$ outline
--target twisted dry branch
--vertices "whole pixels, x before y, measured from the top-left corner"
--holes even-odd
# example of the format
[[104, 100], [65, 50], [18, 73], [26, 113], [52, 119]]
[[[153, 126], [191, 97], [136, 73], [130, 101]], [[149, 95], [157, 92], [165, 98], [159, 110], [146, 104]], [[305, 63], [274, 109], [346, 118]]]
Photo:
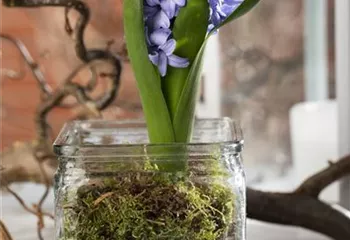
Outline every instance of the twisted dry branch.
[[13, 240], [13, 239], [10, 234], [4, 223], [0, 220], [0, 239], [3, 240]]
[[[109, 51], [109, 48], [103, 49], [87, 49], [84, 40], [84, 33], [90, 18], [90, 10], [84, 2], [77, 0], [3, 0], [4, 5], [10, 7], [23, 7], [27, 8], [48, 7], [63, 7], [67, 10], [65, 12], [66, 17], [65, 26], [68, 34], [75, 34], [75, 46], [76, 54], [85, 64], [90, 66], [91, 63], [100, 60], [111, 63], [114, 69], [112, 73], [102, 73], [103, 76], [110, 79], [110, 88], [101, 96], [97, 99], [92, 100], [88, 96], [87, 92], [91, 91], [96, 85], [96, 78], [94, 74], [86, 87], [71, 82], [74, 77], [81, 69], [81, 66], [70, 75], [61, 87], [50, 93], [38, 107], [35, 122], [36, 122], [38, 137], [38, 145], [34, 154], [40, 162], [48, 158], [52, 158], [52, 154], [48, 134], [49, 128], [46, 120], [47, 116], [52, 109], [61, 105], [62, 100], [68, 96], [72, 95], [82, 104], [87, 106], [91, 109], [102, 110], [108, 106], [115, 98], [120, 82], [120, 77], [122, 68], [120, 59], [114, 54]], [[46, 82], [34, 61], [30, 58], [29, 64], [39, 83], [41, 83], [41, 88], [44, 92], [48, 92]], [[74, 32], [70, 25], [68, 17], [68, 11], [72, 9], [76, 10], [80, 15], [75, 25]], [[19, 46], [17, 41], [5, 35], [6, 38], [11, 40]], [[94, 70], [92, 65], [90, 69]], [[24, 57], [28, 55], [27, 53]]]
[[[62, 101], [68, 96], [74, 96], [78, 102], [97, 114], [111, 103], [116, 96], [119, 87], [122, 68], [118, 56], [110, 52], [108, 46], [105, 50], [95, 49], [87, 49], [83, 38], [85, 30], [90, 18], [90, 12], [88, 7], [82, 1], [68, 0], [3, 0], [4, 5], [10, 7], [45, 7], [49, 6], [66, 8], [66, 30], [68, 30], [68, 34], [74, 33], [76, 35], [75, 40], [75, 48], [77, 56], [85, 63], [71, 73], [61, 86], [54, 90], [50, 88], [38, 66], [33, 59], [23, 44], [7, 35], [1, 34], [2, 38], [11, 42], [20, 50], [25, 61], [26, 61], [38, 82], [41, 90], [44, 96], [37, 109], [35, 120], [37, 132], [37, 141], [33, 144], [28, 145], [33, 149], [32, 153], [39, 165], [39, 178], [46, 186], [45, 191], [38, 204], [34, 206], [35, 210], [28, 208], [20, 197], [12, 191], [11, 191], [14, 196], [26, 210], [34, 214], [38, 217], [37, 229], [39, 240], [43, 239], [41, 231], [44, 225], [42, 206], [48, 194], [50, 186], [52, 182], [52, 176], [49, 176], [44, 166], [45, 162], [53, 162], [55, 158], [51, 148], [51, 142], [49, 138], [49, 134], [50, 126], [47, 122], [47, 115], [56, 107], [62, 106]], [[110, 79], [110, 87], [103, 95], [96, 99], [91, 99], [87, 93], [95, 88], [97, 75], [96, 77], [95, 68], [91, 65], [98, 60], [108, 62], [112, 64], [113, 68], [113, 73], [102, 73], [101, 75]], [[85, 66], [89, 66], [92, 73], [92, 76], [87, 86], [82, 86], [71, 81]], [[77, 11], [80, 15], [73, 32], [70, 28], [67, 14], [70, 8]], [[8, 183], [7, 179], [2, 176], [1, 183]]]
[[314, 175], [307, 179], [295, 192], [295, 194], [299, 194], [306, 195], [313, 197], [318, 197], [322, 190], [331, 184], [336, 180], [343, 178], [350, 174], [350, 156], [343, 158], [336, 163], [330, 162], [329, 168], [325, 169], [317, 174]]
[[[39, 66], [34, 60], [30, 53], [26, 47], [20, 40], [16, 39], [11, 36], [7, 34], [0, 33], [0, 39], [2, 39], [8, 41], [14, 45], [19, 51], [25, 62], [27, 64], [36, 80], [42, 93], [46, 96], [50, 95], [52, 93], [52, 89], [47, 82], [42, 72], [39, 67]], [[19, 74], [24, 76], [24, 73]]]
[[3, 188], [7, 189], [5, 190], [10, 193], [20, 204], [23, 208], [24, 209], [28, 212], [35, 215], [41, 215], [46, 216], [52, 219], [54, 219], [54, 217], [51, 213], [43, 212], [39, 213], [33, 209], [28, 206], [27, 205], [22, 198], [7, 185]]
[[272, 223], [297, 226], [309, 229], [326, 235], [338, 240], [350, 239], [350, 219], [342, 213], [325, 203], [319, 200], [318, 197], [321, 191], [331, 184], [345, 176], [350, 175], [350, 156], [347, 156], [332, 164], [327, 168], [309, 178], [304, 182], [294, 191], [290, 193], [270, 193], [254, 190], [248, 188], [247, 193], [248, 217], [254, 219]]
[[[24, 61], [27, 65], [31, 71], [38, 84], [41, 94], [42, 100], [44, 100], [50, 96], [53, 92], [52, 88], [47, 81], [39, 66], [39, 64], [35, 61], [27, 48], [23, 43], [23, 42], [19, 40], [14, 38], [8, 34], [0, 33], [0, 39], [7, 41], [13, 44], [17, 48], [21, 55]], [[23, 78], [25, 74], [25, 70], [22, 70], [18, 73], [12, 70], [6, 70], [8, 76], [14, 79], [19, 79]], [[90, 69], [91, 73], [91, 79], [89, 83], [93, 82], [95, 85], [89, 85], [89, 90], [92, 90], [96, 84], [96, 74], [95, 70], [92, 66]], [[66, 108], [73, 107], [75, 104], [62, 103], [59, 107], [64, 107]]]

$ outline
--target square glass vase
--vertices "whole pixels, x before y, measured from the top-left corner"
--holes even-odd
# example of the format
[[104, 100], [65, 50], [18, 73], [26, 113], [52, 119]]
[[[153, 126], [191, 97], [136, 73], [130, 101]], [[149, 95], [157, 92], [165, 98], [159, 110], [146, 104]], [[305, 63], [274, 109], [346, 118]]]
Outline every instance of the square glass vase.
[[196, 119], [191, 143], [153, 144], [149, 143], [146, 125], [143, 121], [128, 120], [124, 121], [76, 121], [65, 124], [54, 144], [54, 150], [58, 158], [59, 166], [55, 176], [55, 240], [125, 240], [140, 239], [151, 240], [155, 239], [174, 240], [245, 240], [246, 204], [245, 176], [241, 161], [241, 152], [244, 145], [240, 127], [227, 117], [221, 119]]

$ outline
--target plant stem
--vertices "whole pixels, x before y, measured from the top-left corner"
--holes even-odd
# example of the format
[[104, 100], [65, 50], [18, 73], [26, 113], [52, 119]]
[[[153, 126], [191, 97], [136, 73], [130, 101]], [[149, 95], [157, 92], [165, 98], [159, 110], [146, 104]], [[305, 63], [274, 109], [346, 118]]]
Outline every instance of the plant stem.
[[143, 0], [128, 0], [124, 2], [124, 28], [128, 52], [131, 63], [135, 74], [146, 120], [150, 141], [152, 143], [170, 143], [175, 142], [174, 133], [172, 123], [167, 105], [161, 89], [161, 83], [159, 74], [154, 67], [148, 58], [148, 51], [145, 36], [143, 14]]

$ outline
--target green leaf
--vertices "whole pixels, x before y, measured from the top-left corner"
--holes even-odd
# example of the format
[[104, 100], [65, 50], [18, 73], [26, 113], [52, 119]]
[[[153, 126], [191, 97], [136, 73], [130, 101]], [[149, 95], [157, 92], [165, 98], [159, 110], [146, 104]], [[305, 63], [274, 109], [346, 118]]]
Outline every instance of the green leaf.
[[124, 3], [124, 29], [129, 57], [133, 68], [141, 98], [142, 103], [147, 125], [149, 136], [151, 143], [170, 143], [175, 141], [174, 133], [170, 116], [161, 87], [161, 79], [158, 72], [148, 58], [148, 52], [145, 37], [143, 15], [143, 0], [126, 0]]
[[198, 94], [201, 75], [203, 60], [205, 49], [206, 44], [209, 38], [215, 31], [229, 22], [234, 20], [242, 16], [252, 9], [260, 0], [245, 0], [229, 17], [218, 26], [211, 31], [203, 43], [194, 61], [193, 62], [182, 91], [181, 96], [177, 105], [175, 113], [173, 117], [173, 124], [175, 136], [177, 142], [188, 142], [191, 136], [194, 122], [195, 108], [196, 103], [198, 98]]
[[228, 17], [218, 26], [214, 28], [211, 32], [212, 33], [223, 26], [232, 21], [244, 15], [248, 12], [260, 2], [260, 0], [245, 0], [232, 14]]
[[171, 117], [173, 117], [177, 108], [177, 106], [190, 70], [190, 68], [196, 57], [206, 37], [209, 17], [209, 3], [205, 0], [191, 0], [187, 1], [187, 5], [181, 9], [174, 23], [173, 32], [174, 39], [177, 41], [177, 47], [174, 53], [179, 56], [189, 59], [191, 65], [187, 68], [175, 68], [169, 67], [166, 77], [163, 79], [162, 84], [163, 91], [167, 102]]
[[202, 67], [203, 59], [207, 39], [206, 39], [198, 53], [197, 57], [193, 63], [190, 71], [186, 81], [173, 119], [173, 124], [175, 136], [177, 142], [188, 142], [191, 138], [194, 121], [195, 109], [198, 96]]

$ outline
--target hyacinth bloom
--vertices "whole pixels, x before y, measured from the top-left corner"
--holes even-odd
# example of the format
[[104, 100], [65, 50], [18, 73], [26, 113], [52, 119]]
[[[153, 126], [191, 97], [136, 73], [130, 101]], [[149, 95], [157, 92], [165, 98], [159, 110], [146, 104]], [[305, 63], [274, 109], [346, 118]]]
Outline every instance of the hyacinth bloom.
[[208, 0], [210, 7], [210, 14], [209, 25], [208, 29], [210, 30], [217, 26], [236, 10], [244, 0]]
[[160, 3], [160, 5], [163, 10], [167, 15], [169, 18], [170, 19], [171, 19], [176, 16], [178, 12], [181, 7], [185, 6], [186, 2], [186, 0], [161, 0]]
[[177, 68], [184, 68], [188, 66], [190, 62], [186, 59], [173, 54], [176, 48], [176, 41], [172, 37], [172, 32], [170, 28], [171, 20], [177, 15], [180, 8], [186, 5], [186, 0], [144, 0], [144, 10], [145, 30], [148, 48], [149, 50], [149, 58], [153, 64], [157, 66], [160, 74], [163, 78], [166, 74], [168, 65]]
[[151, 33], [147, 41], [151, 47], [149, 47], [149, 53], [150, 51], [149, 57], [152, 63], [157, 66], [162, 77], [166, 76], [167, 65], [178, 68], [182, 68], [186, 67], [190, 64], [187, 59], [179, 57], [173, 54], [176, 47], [176, 41], [173, 39], [169, 39], [170, 33], [171, 35], [171, 30], [169, 29], [160, 28]]
[[161, 9], [162, 10], [165, 12], [169, 19], [171, 19], [176, 16], [180, 8], [186, 5], [186, 1], [188, 0], [145, 0], [145, 7], [149, 9], [151, 8], [154, 11]]
[[[154, 65], [158, 67], [159, 73], [163, 78], [167, 72], [167, 66], [169, 65], [176, 68], [185, 68], [189, 66], [190, 62], [186, 59], [173, 54], [176, 48], [176, 39], [172, 39], [171, 23], [178, 14], [180, 9], [186, 5], [186, 0], [144, 0], [144, 12], [145, 30], [148, 48], [149, 50], [149, 58]], [[210, 16], [208, 20], [208, 31], [210, 31], [217, 26], [229, 16], [244, 0], [208, 0], [210, 11]]]

